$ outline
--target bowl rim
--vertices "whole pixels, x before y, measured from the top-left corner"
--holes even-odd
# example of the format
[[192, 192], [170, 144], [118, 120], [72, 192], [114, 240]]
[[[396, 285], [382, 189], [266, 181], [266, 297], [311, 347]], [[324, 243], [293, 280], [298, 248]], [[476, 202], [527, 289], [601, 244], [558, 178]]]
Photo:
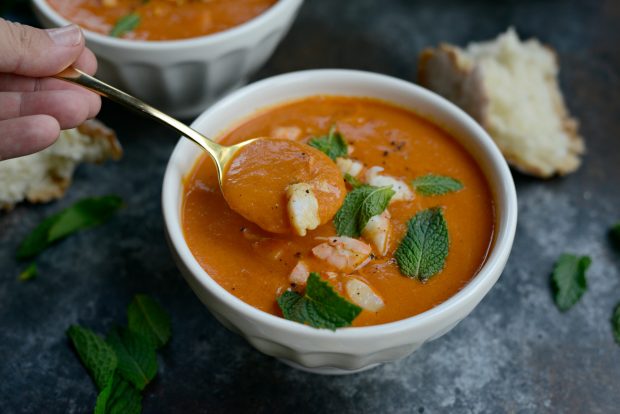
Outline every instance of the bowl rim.
[[[288, 7], [298, 7], [304, 0], [277, 0], [277, 2], [264, 12], [241, 24], [219, 32], [190, 38], [169, 40], [139, 40], [118, 38], [98, 33], [80, 26], [87, 41], [95, 42], [106, 46], [124, 48], [122, 49], [170, 50], [184, 47], [207, 46], [226, 42], [233, 38], [244, 36], [276, 17], [285, 12]], [[75, 24], [60, 14], [45, 0], [31, 0], [34, 6], [60, 27]]]
[[[258, 309], [238, 298], [219, 285], [200, 265], [191, 252], [184, 238], [178, 208], [181, 181], [174, 181], [175, 160], [184, 152], [187, 145], [194, 145], [182, 136], [174, 148], [165, 171], [162, 190], [162, 208], [165, 228], [171, 246], [197, 282], [223, 302], [248, 318], [271, 328], [314, 339], [336, 340], [359, 339], [399, 333], [425, 327], [453, 312], [459, 312], [459, 308], [476, 296], [477, 291], [485, 289], [485, 285], [491, 281], [491, 287], [499, 276], [510, 253], [516, 231], [517, 213], [516, 189], [508, 166], [503, 156], [494, 142], [484, 129], [462, 110], [444, 98], [426, 89], [407, 81], [381, 74], [365, 71], [342, 69], [315, 69], [294, 72], [273, 76], [245, 86], [223, 98], [207, 109], [191, 125], [199, 130], [199, 126], [210, 114], [255, 94], [278, 83], [314, 82], [320, 83], [334, 77], [386, 85], [402, 89], [422, 100], [429, 100], [431, 104], [440, 107], [465, 125], [481, 143], [487, 152], [482, 156], [487, 158], [493, 170], [499, 173], [498, 184], [491, 187], [497, 201], [500, 197], [505, 205], [505, 211], [498, 211], [498, 223], [505, 223], [498, 231], [492, 247], [484, 264], [470, 281], [451, 297], [430, 309], [419, 314], [400, 320], [377, 325], [340, 328], [334, 331], [315, 328], [279, 317]], [[278, 104], [263, 104], [236, 115], [239, 121], [264, 108], [273, 107]], [[390, 103], [389, 99], [369, 95], [368, 98], [377, 98]], [[176, 215], [178, 227], [172, 227]], [[283, 103], [293, 99], [282, 99]]]

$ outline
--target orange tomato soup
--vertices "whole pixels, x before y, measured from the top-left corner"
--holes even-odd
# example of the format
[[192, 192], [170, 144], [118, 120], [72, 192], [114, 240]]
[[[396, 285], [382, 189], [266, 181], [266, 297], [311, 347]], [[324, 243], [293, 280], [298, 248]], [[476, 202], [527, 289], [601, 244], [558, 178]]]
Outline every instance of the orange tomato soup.
[[[353, 321], [353, 326], [375, 325], [400, 320], [423, 312], [443, 302], [464, 287], [482, 266], [492, 243], [495, 218], [493, 201], [489, 186], [482, 172], [470, 154], [444, 130], [412, 112], [377, 100], [349, 97], [317, 96], [271, 108], [238, 125], [223, 136], [221, 142], [230, 144], [252, 137], [273, 135], [278, 128], [293, 128], [301, 132], [299, 141], [306, 142], [312, 137], [325, 135], [334, 125], [352, 148], [350, 157], [363, 163], [365, 167], [379, 166], [385, 169], [383, 173], [408, 182], [427, 173], [449, 176], [459, 180], [465, 187], [460, 191], [439, 196], [424, 196], [416, 194], [413, 200], [396, 202], [387, 207], [391, 215], [392, 230], [391, 241], [387, 256], [374, 255], [369, 263], [353, 273], [367, 283], [384, 301], [384, 307], [375, 312], [365, 310]], [[247, 303], [266, 312], [282, 316], [275, 298], [291, 287], [289, 275], [299, 260], [306, 262], [311, 271], [318, 272], [326, 279], [325, 272], [336, 270], [314, 256], [311, 249], [322, 242], [316, 237], [336, 235], [332, 220], [309, 232], [305, 237], [268, 233], [231, 210], [226, 203], [219, 188], [215, 168], [206, 154], [197, 163], [185, 180], [182, 225], [188, 246], [201, 266], [225, 289]], [[442, 207], [448, 227], [450, 246], [444, 269], [424, 283], [401, 275], [393, 254], [407, 230], [407, 223], [418, 211], [437, 206]], [[329, 280], [333, 287], [346, 298], [343, 275]]]
[[124, 38], [138, 40], [174, 40], [201, 36], [223, 31], [248, 21], [262, 13], [273, 5], [277, 0], [119, 0], [46, 0], [56, 11], [67, 19], [89, 30], [109, 35], [120, 19], [131, 14], [138, 14], [139, 23], [132, 29], [121, 35]]

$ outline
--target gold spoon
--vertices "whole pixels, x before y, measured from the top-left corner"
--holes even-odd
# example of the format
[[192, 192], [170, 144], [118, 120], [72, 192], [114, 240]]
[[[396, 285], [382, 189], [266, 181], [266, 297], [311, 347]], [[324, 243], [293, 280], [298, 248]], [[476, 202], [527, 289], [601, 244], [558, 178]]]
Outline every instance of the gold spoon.
[[171, 128], [182, 135], [190, 139], [204, 149], [211, 157], [216, 164], [219, 184], [222, 187], [225, 166], [231, 161], [237, 151], [241, 148], [261, 138], [255, 138], [230, 146], [223, 146], [211, 140], [188, 126], [142, 101], [75, 68], [71, 66], [54, 76], [55, 78], [79, 85], [88, 89], [102, 96], [142, 113], [155, 120]]

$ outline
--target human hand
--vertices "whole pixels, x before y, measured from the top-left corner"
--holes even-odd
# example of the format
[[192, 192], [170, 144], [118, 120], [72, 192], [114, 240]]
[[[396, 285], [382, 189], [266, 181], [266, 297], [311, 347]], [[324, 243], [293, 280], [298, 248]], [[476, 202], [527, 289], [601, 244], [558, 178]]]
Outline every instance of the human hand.
[[96, 59], [93, 53], [85, 47], [84, 37], [80, 29], [74, 25], [55, 29], [43, 30], [0, 19], [0, 160], [26, 155], [44, 149], [55, 141], [61, 130], [75, 127], [98, 113], [101, 105], [99, 96], [78, 86], [49, 77], [72, 65], [90, 74], [94, 74], [97, 67]]

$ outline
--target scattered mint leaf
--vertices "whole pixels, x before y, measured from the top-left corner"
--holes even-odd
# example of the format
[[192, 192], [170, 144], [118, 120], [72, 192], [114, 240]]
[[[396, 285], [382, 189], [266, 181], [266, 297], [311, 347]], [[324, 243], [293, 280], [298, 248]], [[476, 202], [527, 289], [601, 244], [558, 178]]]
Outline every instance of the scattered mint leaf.
[[155, 376], [157, 372], [157, 362], [155, 350], [150, 341], [139, 334], [127, 329], [113, 329], [106, 338], [106, 341], [116, 353], [118, 359], [117, 372], [125, 379], [132, 383], [138, 390], [142, 390]]
[[620, 221], [613, 226], [612, 227], [609, 232], [610, 238], [612, 242], [618, 250], [619, 252], [620, 250]]
[[359, 306], [351, 303], [334, 291], [328, 282], [322, 280], [317, 273], [311, 272], [307, 282], [306, 293], [302, 296], [294, 291], [287, 291], [277, 298], [278, 304], [286, 319], [309, 325], [316, 328], [324, 328], [334, 330], [337, 328], [349, 326], [362, 310]]
[[115, 24], [111, 30], [109, 35], [113, 37], [120, 37], [125, 34], [135, 29], [139, 25], [140, 21], [140, 15], [134, 12], [121, 17]]
[[324, 136], [311, 138], [307, 144], [323, 152], [333, 160], [339, 157], [346, 157], [348, 154], [348, 147], [347, 143], [339, 132], [337, 131], [335, 125], [329, 131], [328, 135]]
[[428, 174], [417, 178], [412, 181], [412, 185], [417, 193], [426, 196], [443, 195], [452, 192], [460, 191], [463, 187], [463, 184], [459, 181], [450, 177], [431, 174]]
[[338, 236], [344, 235], [352, 237], [359, 237], [362, 231], [372, 216], [380, 214], [386, 209], [392, 197], [395, 193], [391, 186], [381, 187], [375, 187], [365, 185], [353, 189], [348, 193], [341, 207], [334, 217], [334, 223]]
[[111, 347], [102, 339], [97, 335], [88, 329], [73, 324], [67, 331], [67, 334], [71, 340], [81, 360], [93, 379], [99, 390], [104, 390], [111, 382], [118, 363], [117, 356]]
[[137, 294], [128, 307], [128, 325], [130, 330], [143, 336], [152, 343], [156, 349], [166, 344], [170, 337], [171, 332], [170, 325], [170, 319], [168, 315], [160, 305], [155, 300], [148, 296], [143, 294]]
[[80, 230], [92, 227], [103, 223], [109, 219], [122, 205], [122, 200], [119, 196], [110, 195], [106, 196], [89, 198], [82, 199], [71, 206], [47, 218], [36, 227], [24, 241], [20, 244], [17, 254], [17, 259], [25, 259], [30, 258], [38, 254], [53, 243], [70, 235]]
[[364, 183], [363, 183], [355, 177], [347, 173], [344, 175], [344, 179], [353, 189], [360, 187], [364, 185]]
[[555, 302], [560, 311], [566, 311], [578, 302], [587, 289], [586, 271], [591, 263], [590, 257], [586, 256], [579, 257], [571, 254], [562, 254], [556, 263], [551, 278]]
[[616, 306], [614, 312], [613, 312], [611, 321], [612, 325], [612, 330], [614, 337], [615, 341], [620, 345], [620, 301]]
[[416, 278], [423, 282], [443, 270], [449, 247], [448, 228], [441, 208], [435, 207], [418, 212], [408, 223], [407, 233], [394, 254], [401, 273], [409, 277]]
[[38, 275], [38, 271], [37, 266], [35, 262], [33, 262], [29, 265], [19, 274], [18, 279], [20, 281], [26, 281], [31, 280], [37, 277]]
[[118, 375], [114, 375], [113, 380], [98, 395], [94, 412], [96, 414], [139, 414], [142, 410], [142, 397], [139, 391], [127, 381]]

